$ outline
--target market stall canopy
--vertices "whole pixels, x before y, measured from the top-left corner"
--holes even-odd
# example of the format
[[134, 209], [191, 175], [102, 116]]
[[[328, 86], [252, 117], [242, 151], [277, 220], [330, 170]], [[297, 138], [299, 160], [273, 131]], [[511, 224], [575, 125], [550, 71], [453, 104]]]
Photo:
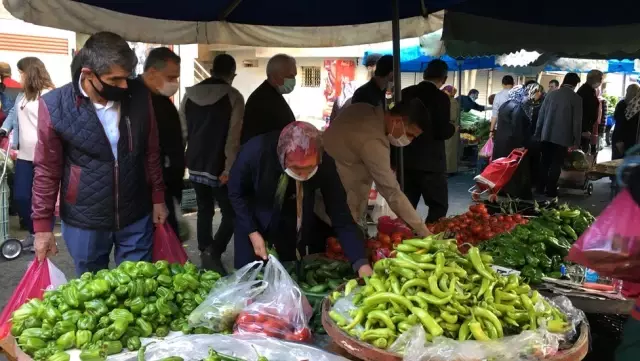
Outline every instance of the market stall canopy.
[[[333, 4], [318, 0], [229, 0], [219, 1], [183, 0], [176, 3], [165, 3], [149, 0], [124, 1], [100, 0], [3, 0], [4, 7], [14, 16], [31, 23], [90, 34], [100, 31], [114, 31], [130, 41], [169, 44], [209, 43], [254, 46], [307, 47], [327, 47], [375, 43], [391, 40], [392, 3], [387, 0], [352, 0]], [[444, 15], [443, 9], [465, 1], [461, 0], [399, 0], [400, 38], [416, 37], [441, 28]]]
[[459, 57], [505, 54], [524, 49], [530, 51], [547, 52], [565, 56], [595, 59], [613, 59], [636, 58], [635, 54], [640, 50], [640, 44], [637, 40], [637, 35], [640, 31], [640, 19], [638, 15], [638, 2], [634, 0], [619, 0], [612, 3], [610, 8], [604, 8], [598, 4], [591, 5], [580, 0], [528, 0], [524, 1], [502, 0], [476, 0], [463, 3], [449, 7], [445, 17], [443, 37], [449, 55]]
[[[401, 47], [400, 52], [400, 66], [401, 72], [420, 72], [424, 71], [428, 63], [435, 59], [440, 59], [446, 62], [450, 71], [459, 70], [488, 69], [496, 68], [496, 58], [492, 56], [471, 58], [458, 60], [446, 55], [438, 56], [429, 56], [425, 54], [421, 46], [413, 46], [409, 47]], [[392, 54], [392, 49], [385, 49], [378, 51], [369, 51], [365, 52], [363, 62], [371, 54], [381, 54], [383, 55]]]

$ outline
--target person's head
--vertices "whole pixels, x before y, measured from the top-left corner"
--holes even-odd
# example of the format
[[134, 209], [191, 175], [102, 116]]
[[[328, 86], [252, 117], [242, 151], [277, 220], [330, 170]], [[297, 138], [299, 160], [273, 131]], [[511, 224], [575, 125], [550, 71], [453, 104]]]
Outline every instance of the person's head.
[[55, 87], [43, 62], [39, 59], [35, 57], [25, 57], [18, 61], [17, 66], [20, 76], [20, 84], [22, 85], [25, 97], [28, 101], [36, 100], [43, 89], [51, 89]]
[[84, 90], [92, 100], [101, 102], [110, 101], [120, 101], [127, 93], [127, 81], [137, 64], [138, 60], [135, 53], [121, 36], [110, 32], [98, 32], [89, 38], [73, 59], [71, 67], [74, 81], [77, 81], [77, 76], [81, 76]]
[[376, 68], [376, 64], [377, 62], [382, 56], [381, 54], [373, 53], [372, 54], [368, 54], [364, 60], [363, 65], [366, 66], [368, 79], [370, 79], [374, 74]]
[[493, 105], [495, 98], [496, 94], [492, 94], [488, 97], [488, 101], [489, 105]]
[[513, 76], [509, 75], [505, 75], [502, 79], [502, 82], [501, 82], [504, 89], [510, 89], [514, 87], [515, 83]]
[[316, 127], [309, 123], [300, 121], [296, 121], [289, 124], [281, 131], [277, 146], [277, 153], [282, 167], [287, 175], [296, 180], [301, 181], [305, 181], [311, 178], [317, 171], [323, 150], [319, 131]]
[[450, 85], [447, 85], [443, 87], [442, 90], [444, 92], [451, 98], [455, 97], [456, 93], [457, 95], [457, 90], [454, 86]]
[[549, 92], [553, 91], [559, 88], [560, 84], [558, 80], [554, 79], [552, 79], [548, 84], [549, 88]]
[[152, 91], [168, 97], [173, 96], [179, 88], [180, 66], [180, 57], [167, 47], [159, 47], [151, 50], [148, 55], [144, 65], [144, 72], [143, 76], [146, 84], [150, 86]]
[[212, 67], [211, 72], [212, 77], [222, 80], [226, 82], [231, 85], [236, 75], [236, 64], [235, 60], [231, 55], [227, 54], [219, 54], [214, 58]]
[[538, 83], [534, 81], [525, 86], [514, 86], [509, 92], [509, 100], [515, 101], [519, 103], [531, 103], [537, 101], [541, 98], [543, 91], [542, 86]]
[[270, 58], [266, 67], [267, 80], [282, 94], [289, 94], [294, 90], [296, 83], [297, 70], [296, 61], [293, 57], [285, 54], [277, 54]]
[[384, 82], [388, 83], [393, 81], [393, 55], [384, 55], [377, 60], [374, 72], [374, 76]]
[[468, 94], [468, 95], [472, 100], [476, 101], [478, 99], [479, 95], [479, 91], [476, 89], [471, 89]]
[[427, 128], [428, 120], [429, 115], [424, 104], [417, 98], [407, 100], [403, 100], [395, 104], [394, 107], [387, 111], [384, 116], [386, 132], [391, 145], [399, 147], [407, 146]]
[[581, 82], [579, 75], [576, 73], [567, 73], [564, 78], [562, 84], [564, 86], [568, 86], [574, 88]]
[[5, 78], [10, 78], [12, 74], [11, 69], [11, 67], [8, 63], [4, 62], [0, 62], [0, 82]]
[[627, 87], [625, 96], [624, 100], [628, 105], [640, 92], [640, 87], [637, 83], [632, 83]]
[[587, 76], [586, 83], [593, 87], [594, 89], [600, 87], [603, 81], [604, 76], [603, 72], [602, 72], [598, 70], [592, 70], [587, 73]]
[[423, 79], [435, 83], [439, 87], [446, 83], [448, 76], [448, 65], [443, 60], [435, 59], [429, 62], [423, 74]]

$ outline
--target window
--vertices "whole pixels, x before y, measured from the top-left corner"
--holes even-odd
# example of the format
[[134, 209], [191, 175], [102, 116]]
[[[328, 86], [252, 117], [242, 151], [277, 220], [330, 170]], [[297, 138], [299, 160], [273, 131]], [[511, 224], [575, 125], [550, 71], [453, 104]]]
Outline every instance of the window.
[[319, 88], [321, 81], [321, 67], [317, 66], [301, 66], [302, 74], [302, 82], [301, 87]]

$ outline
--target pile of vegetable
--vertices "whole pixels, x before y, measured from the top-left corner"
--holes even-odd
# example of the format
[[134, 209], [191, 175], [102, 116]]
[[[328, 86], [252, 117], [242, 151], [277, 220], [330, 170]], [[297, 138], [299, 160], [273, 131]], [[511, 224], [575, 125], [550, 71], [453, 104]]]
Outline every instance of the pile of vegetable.
[[469, 112], [462, 112], [460, 119], [460, 133], [466, 133], [472, 135], [479, 144], [483, 144], [489, 139], [490, 122], [484, 119], [474, 115]]
[[491, 254], [495, 264], [501, 266], [521, 271], [521, 276], [526, 279], [532, 284], [540, 283], [545, 276], [556, 278], [562, 277], [560, 271], [563, 261], [571, 246], [588, 227], [594, 221], [594, 217], [587, 211], [580, 209], [571, 209], [566, 204], [557, 209], [541, 209], [541, 216], [534, 218], [525, 225], [518, 225], [513, 231], [499, 235], [488, 241], [481, 244], [480, 249]]
[[464, 214], [448, 218], [444, 218], [435, 223], [426, 225], [432, 233], [444, 233], [454, 234], [458, 244], [462, 250], [465, 250], [468, 244], [476, 245], [483, 241], [491, 239], [498, 234], [511, 231], [518, 225], [528, 223], [520, 214], [510, 215], [490, 215], [485, 204], [476, 204], [469, 207], [469, 210]]
[[587, 158], [586, 154], [582, 150], [578, 149], [574, 149], [569, 152], [566, 156], [564, 160], [563, 169], [570, 170], [585, 171], [589, 169], [590, 165]]
[[196, 266], [188, 262], [184, 266], [160, 261], [155, 263], [125, 261], [113, 270], [102, 270], [94, 274], [86, 273], [53, 291], [46, 291], [43, 300], [31, 299], [13, 313], [11, 334], [16, 337], [19, 346], [36, 360], [65, 361], [60, 351], [76, 348], [84, 349], [79, 357], [84, 361], [88, 360], [95, 361], [107, 355], [121, 352], [124, 346], [131, 350], [137, 350], [140, 346], [140, 337], [164, 337], [171, 331], [210, 333], [207, 329], [190, 329], [185, 318], [205, 299], [220, 275], [212, 271], [201, 272]]
[[394, 246], [399, 244], [406, 239], [413, 238], [413, 231], [407, 226], [405, 222], [398, 218], [394, 218], [387, 216], [378, 217], [377, 226], [377, 237], [367, 240], [366, 245], [370, 260], [372, 263], [390, 256]]
[[569, 326], [566, 316], [515, 275], [502, 277], [491, 268], [492, 261], [490, 256], [480, 253], [478, 248], [472, 246], [466, 255], [460, 254], [454, 240], [438, 240], [435, 236], [422, 239], [406, 240], [396, 248], [396, 257], [381, 260], [375, 263], [373, 276], [365, 280], [365, 285], [358, 288], [358, 281], [352, 280], [347, 283], [343, 292], [335, 292], [329, 297], [334, 303], [341, 298], [354, 294], [352, 300], [355, 307], [348, 316], [333, 309], [329, 315], [339, 327], [353, 337], [382, 349], [389, 347], [401, 333], [406, 332], [414, 325], [421, 324], [427, 332], [427, 339], [443, 336], [463, 341], [473, 339], [482, 341], [499, 339], [509, 335], [519, 334], [523, 330], [534, 330], [541, 326], [552, 332], [565, 332]]

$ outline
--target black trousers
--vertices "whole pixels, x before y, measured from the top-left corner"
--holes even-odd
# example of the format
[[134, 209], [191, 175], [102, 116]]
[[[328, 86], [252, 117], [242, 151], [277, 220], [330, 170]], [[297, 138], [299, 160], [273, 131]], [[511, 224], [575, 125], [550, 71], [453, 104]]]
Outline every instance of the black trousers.
[[168, 216], [166, 220], [173, 230], [176, 235], [182, 242], [187, 241], [180, 238], [180, 231], [177, 216], [176, 206], [174, 202], [174, 198], [180, 205], [182, 197], [182, 192], [180, 191], [171, 192], [167, 190], [165, 193], [165, 203], [168, 210]]
[[[220, 256], [225, 250], [234, 232], [234, 224], [235, 214], [228, 197], [228, 190], [226, 185], [218, 187], [214, 187], [193, 182], [193, 187], [196, 193], [197, 211], [197, 233], [198, 247], [200, 251], [210, 250], [215, 257]], [[214, 237], [213, 232], [212, 222], [215, 214], [215, 201], [219, 205], [222, 216], [221, 223]]]
[[407, 197], [413, 206], [417, 208], [421, 195], [428, 208], [428, 215], [425, 222], [428, 223], [434, 222], [441, 218], [446, 216], [448, 209], [448, 192], [447, 177], [446, 173], [430, 172], [414, 170], [409, 170], [405, 169], [405, 175], [404, 179], [405, 183], [404, 192]]
[[606, 125], [605, 130], [605, 139], [607, 146], [610, 146], [611, 144], [611, 131], [613, 127], [613, 125]]
[[551, 142], [541, 142], [541, 153], [540, 170], [538, 186], [538, 192], [546, 194], [553, 197], [557, 196], [557, 190], [558, 182], [564, 160], [567, 154], [568, 148]]

